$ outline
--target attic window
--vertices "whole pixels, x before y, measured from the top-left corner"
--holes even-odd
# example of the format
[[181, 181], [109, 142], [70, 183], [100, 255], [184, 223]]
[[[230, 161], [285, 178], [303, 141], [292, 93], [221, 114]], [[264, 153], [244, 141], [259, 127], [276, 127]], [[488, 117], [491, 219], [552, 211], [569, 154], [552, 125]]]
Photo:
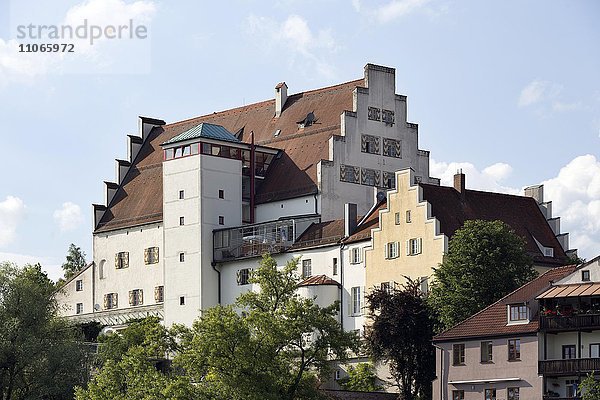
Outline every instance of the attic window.
[[298, 126], [298, 129], [302, 129], [306, 127], [310, 126], [314, 123], [316, 119], [315, 118], [314, 112], [309, 112], [306, 117], [302, 120], [297, 122]]
[[278, 137], [280, 135], [281, 131], [282, 130], [278, 129], [274, 132], [273, 136], [276, 137]]

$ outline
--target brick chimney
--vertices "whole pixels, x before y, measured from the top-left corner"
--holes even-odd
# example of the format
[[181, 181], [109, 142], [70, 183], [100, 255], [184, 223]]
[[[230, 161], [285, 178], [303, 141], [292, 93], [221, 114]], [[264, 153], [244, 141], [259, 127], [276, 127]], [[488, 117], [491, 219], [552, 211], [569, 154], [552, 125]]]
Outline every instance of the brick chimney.
[[288, 88], [285, 82], [280, 82], [282, 83], [277, 84], [275, 88], [275, 117], [278, 118], [281, 114], [286, 102], [287, 98], [287, 90]]
[[352, 203], [346, 203], [344, 210], [344, 219], [345, 237], [349, 237], [355, 232], [357, 225], [357, 205]]
[[454, 189], [462, 195], [460, 196], [464, 198], [466, 181], [465, 174], [464, 175], [461, 168], [454, 176]]

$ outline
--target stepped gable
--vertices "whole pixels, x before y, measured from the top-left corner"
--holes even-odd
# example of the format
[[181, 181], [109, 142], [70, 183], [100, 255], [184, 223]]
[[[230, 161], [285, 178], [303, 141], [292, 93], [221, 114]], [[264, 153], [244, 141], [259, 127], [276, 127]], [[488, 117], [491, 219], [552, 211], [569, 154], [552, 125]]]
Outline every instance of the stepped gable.
[[[452, 187], [438, 186], [421, 183], [423, 198], [432, 205], [432, 215], [439, 220], [441, 232], [451, 238], [456, 230], [460, 228], [466, 220], [500, 220], [510, 226], [517, 234], [525, 239], [527, 252], [532, 256], [536, 264], [552, 266], [564, 265], [567, 258], [561, 246], [535, 200], [529, 197], [471, 190], [466, 189], [462, 195]], [[534, 238], [544, 246], [554, 249], [554, 257], [544, 256], [535, 242]]]
[[[162, 221], [162, 169], [163, 153], [160, 145], [203, 122], [222, 126], [246, 143], [250, 143], [253, 130], [255, 144], [281, 149], [283, 153], [272, 165], [256, 196], [257, 203], [296, 197], [317, 192], [317, 165], [320, 160], [328, 158], [329, 151], [328, 142], [332, 135], [340, 135], [340, 116], [344, 110], [353, 110], [353, 89], [364, 84], [364, 79], [354, 81], [288, 96], [281, 115], [275, 119], [275, 99], [269, 100], [154, 128], [143, 145], [95, 231], [100, 232]], [[312, 125], [300, 129], [298, 122], [304, 120], [311, 111], [316, 118]]]
[[539, 312], [531, 316], [529, 324], [519, 324], [507, 325], [507, 306], [511, 304], [520, 304], [533, 301], [536, 297], [550, 286], [554, 282], [570, 274], [576, 270], [578, 266], [572, 265], [552, 269], [514, 291], [503, 298], [451, 328], [439, 334], [433, 338], [434, 342], [453, 340], [460, 340], [472, 337], [482, 337], [534, 333], [538, 331], [539, 325]]

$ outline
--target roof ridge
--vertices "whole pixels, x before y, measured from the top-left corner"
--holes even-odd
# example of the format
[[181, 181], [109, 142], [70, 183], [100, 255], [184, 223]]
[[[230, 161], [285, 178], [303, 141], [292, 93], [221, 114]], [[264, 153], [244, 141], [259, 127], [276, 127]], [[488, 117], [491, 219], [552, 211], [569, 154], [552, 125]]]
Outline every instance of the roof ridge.
[[[488, 191], [484, 190], [470, 189], [465, 189], [465, 191], [469, 192], [489, 194], [501, 196], [506, 196], [510, 197], [527, 199], [531, 199], [536, 200], [531, 197], [527, 196], [523, 194], [514, 194], [498, 192]], [[455, 190], [453, 186], [435, 185], [436, 184], [424, 183], [423, 182], [419, 185], [423, 185], [436, 188], [453, 189]]]
[[[195, 120], [211, 116], [219, 115], [223, 115], [246, 109], [255, 108], [259, 106], [263, 106], [268, 103], [274, 103], [275, 99], [273, 98], [246, 105], [240, 106], [198, 116], [189, 118], [179, 121], [167, 124], [163, 126], [163, 128], [176, 126], [182, 124], [191, 122]], [[329, 86], [296, 93], [289, 95], [288, 99], [295, 96], [304, 95], [309, 95], [318, 93], [354, 83], [357, 83], [364, 79], [357, 79]]]
[[504, 296], [495, 302], [460, 322], [434, 336], [433, 340], [436, 340], [436, 338], [450, 331], [466, 322], [471, 320], [480, 314], [486, 311], [492, 307], [498, 304], [510, 296], [524, 289], [530, 285], [537, 281], [549, 273], [561, 269], [576, 267], [574, 264], [558, 267], [553, 268], [547, 271]]

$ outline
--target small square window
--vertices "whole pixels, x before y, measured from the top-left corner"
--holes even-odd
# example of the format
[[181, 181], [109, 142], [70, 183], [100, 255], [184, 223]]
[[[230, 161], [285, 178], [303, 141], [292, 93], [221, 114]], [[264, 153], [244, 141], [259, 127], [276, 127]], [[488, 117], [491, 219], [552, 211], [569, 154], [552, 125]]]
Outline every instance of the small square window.
[[76, 314], [82, 314], [83, 312], [83, 303], [77, 303], [76, 306]]
[[250, 277], [250, 270], [249, 268], [245, 268], [237, 271], [237, 283], [239, 286], [243, 285], [247, 285], [251, 282], [249, 281]]
[[179, 301], [180, 305], [185, 305], [185, 296], [180, 296]]
[[220, 216], [219, 215], [218, 220], [219, 225], [224, 225], [224, 216]]
[[507, 400], [519, 400], [519, 388], [517, 387], [509, 387], [507, 390]]
[[115, 259], [115, 268], [117, 269], [121, 269], [128, 268], [129, 264], [129, 253], [127, 252], [120, 252], [116, 254]]
[[220, 199], [224, 199], [224, 190], [220, 189], [218, 192], [218, 195]]
[[77, 280], [76, 283], [76, 291], [83, 291], [83, 280]]
[[179, 193], [179, 199], [184, 199], [184, 190], [180, 190]]
[[184, 218], [182, 215], [179, 219], [179, 225], [182, 226], [184, 225]]
[[582, 275], [582, 281], [590, 281], [590, 271], [588, 270], [583, 270], [581, 271]]
[[159, 262], [159, 248], [157, 247], [149, 247], [151, 248], [146, 248], [144, 252], [144, 261], [145, 265], [155, 264]]
[[489, 389], [485, 389], [484, 396], [484, 400], [496, 400], [496, 390], [495, 388], [491, 388]]
[[180, 262], [184, 262], [185, 260], [185, 255], [182, 251], [180, 254], [179, 252], [179, 260]]
[[452, 400], [464, 400], [464, 390], [453, 390], [452, 393]]

